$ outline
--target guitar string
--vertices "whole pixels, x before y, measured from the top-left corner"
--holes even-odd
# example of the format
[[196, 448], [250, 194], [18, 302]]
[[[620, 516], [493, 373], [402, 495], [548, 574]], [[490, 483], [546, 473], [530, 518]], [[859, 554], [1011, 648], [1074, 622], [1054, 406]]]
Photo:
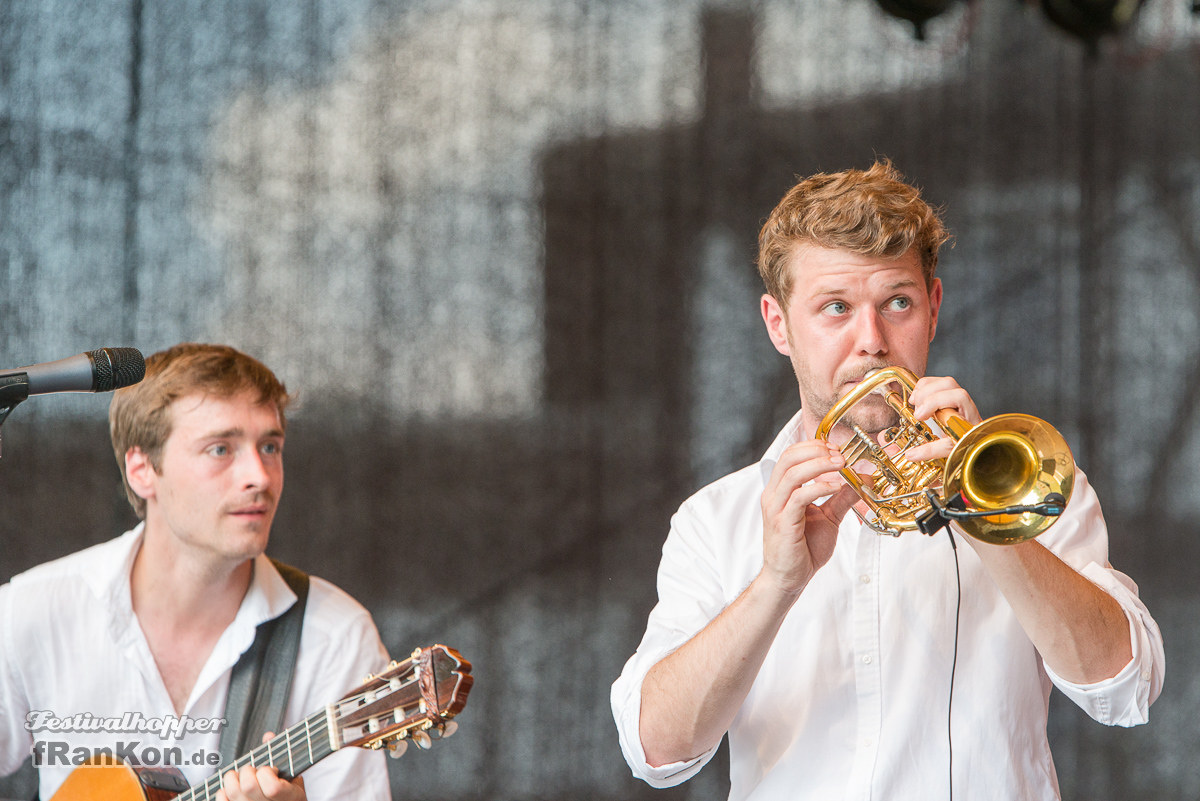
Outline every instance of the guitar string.
[[[283, 737], [277, 737], [242, 756], [205, 780], [201, 785], [194, 786], [190, 791], [191, 795], [178, 796], [178, 801], [186, 801], [196, 796], [199, 791], [204, 793], [204, 801], [211, 801], [215, 793], [221, 789], [222, 777], [231, 770], [238, 770], [248, 765], [254, 767], [265, 765], [276, 766], [276, 759], [281, 759], [284, 752], [279, 746], [287, 746], [293, 729], [304, 728], [310, 762], [307, 767], [334, 752], [331, 744], [326, 741], [324, 752], [320, 748], [315, 754], [312, 747], [311, 726], [314, 721], [324, 722], [325, 712], [321, 711], [310, 716], [284, 733]], [[287, 752], [290, 765], [294, 752], [289, 746]], [[259, 762], [265, 756], [267, 761]]]
[[[221, 777], [230, 770], [238, 770], [247, 765], [254, 767], [261, 766], [256, 760], [263, 756], [267, 758], [265, 765], [276, 766], [276, 761], [287, 755], [289, 772], [293, 778], [297, 775], [294, 768], [294, 757], [303, 756], [302, 750], [307, 750], [308, 763], [301, 772], [335, 751], [327, 737], [323, 742], [326, 750], [318, 748], [319, 756], [313, 749], [312, 727], [314, 723], [321, 724], [320, 729], [324, 731], [326, 712], [322, 710], [310, 716], [278, 737], [244, 755], [183, 795], [179, 796], [180, 801], [194, 798], [199, 801], [196, 792], [204, 792], [204, 801], [211, 801], [213, 794], [221, 789]], [[406, 676], [393, 692], [397, 692], [419, 681], [415, 676], [409, 677], [414, 671], [415, 666], [410, 658], [389, 671], [394, 676], [399, 670]], [[340, 700], [338, 704], [352, 703], [356, 705], [366, 702], [367, 692], [351, 694]], [[302, 726], [304, 730], [304, 741], [298, 747], [292, 743], [291, 735]]]

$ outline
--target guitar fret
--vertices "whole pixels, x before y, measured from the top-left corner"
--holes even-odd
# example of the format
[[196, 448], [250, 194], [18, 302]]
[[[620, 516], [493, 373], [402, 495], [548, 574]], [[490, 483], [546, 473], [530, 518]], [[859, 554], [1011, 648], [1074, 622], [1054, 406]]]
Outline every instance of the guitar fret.
[[292, 756], [293, 754], [291, 740], [292, 729], [288, 729], [284, 734], [285, 744], [287, 752], [288, 764], [288, 772], [290, 776], [295, 777], [296, 774]]
[[279, 748], [286, 749], [286, 732], [284, 732], [274, 738], [265, 746], [266, 750], [267, 764], [273, 766], [279, 767], [283, 754], [279, 752]]
[[305, 739], [308, 750], [308, 756], [310, 764], [315, 764], [316, 761], [313, 755], [312, 746], [312, 736], [311, 729], [312, 717], [305, 720]]

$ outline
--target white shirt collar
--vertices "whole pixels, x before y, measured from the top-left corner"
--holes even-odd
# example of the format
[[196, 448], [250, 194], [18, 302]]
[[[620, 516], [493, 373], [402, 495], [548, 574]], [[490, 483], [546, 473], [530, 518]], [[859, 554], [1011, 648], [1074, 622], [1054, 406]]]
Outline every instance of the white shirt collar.
[[[126, 630], [133, 615], [131, 596], [131, 573], [134, 560], [143, 540], [144, 522], [119, 537], [93, 550], [92, 569], [84, 576], [92, 592], [113, 611], [114, 631]], [[297, 597], [265, 554], [255, 557], [251, 583], [231, 627], [239, 632], [237, 639], [246, 641], [237, 645], [239, 653], [252, 643], [255, 628], [264, 621], [275, 618], [292, 606]]]
[[793, 416], [778, 434], [766, 451], [759, 464], [763, 486], [765, 487], [783, 450], [795, 443], [805, 439], [801, 421], [802, 415], [802, 409]]

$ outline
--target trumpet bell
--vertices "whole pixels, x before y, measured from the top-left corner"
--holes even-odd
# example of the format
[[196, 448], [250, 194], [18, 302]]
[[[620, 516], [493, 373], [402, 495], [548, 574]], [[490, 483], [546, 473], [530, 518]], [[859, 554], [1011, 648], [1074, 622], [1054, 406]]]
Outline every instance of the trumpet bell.
[[[984, 420], [960, 439], [945, 462], [943, 490], [947, 498], [960, 492], [969, 507], [980, 511], [1038, 504], [1054, 492], [1069, 500], [1074, 482], [1074, 461], [1068, 445], [1059, 432], [1042, 419], [1024, 414], [1004, 414]], [[965, 532], [976, 539], [993, 544], [1013, 544], [1034, 538], [1054, 523], [1057, 518], [1032, 512], [998, 514], [957, 521]]]

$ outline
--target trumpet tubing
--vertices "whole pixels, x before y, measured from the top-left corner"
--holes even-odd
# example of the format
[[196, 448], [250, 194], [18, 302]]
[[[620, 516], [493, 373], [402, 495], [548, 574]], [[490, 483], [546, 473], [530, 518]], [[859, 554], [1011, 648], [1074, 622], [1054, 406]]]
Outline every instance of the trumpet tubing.
[[[905, 368], [892, 367], [872, 372], [832, 408], [819, 425], [815, 437], [827, 441], [839, 423], [849, 431], [849, 438], [840, 449], [846, 462], [840, 474], [862, 499], [866, 514], [855, 507], [857, 516], [874, 531], [895, 536], [922, 527], [920, 522], [935, 511], [929, 492], [937, 499], [939, 508], [954, 505], [959, 497], [972, 517], [955, 521], [970, 536], [994, 544], [1012, 544], [1034, 538], [1054, 523], [1054, 515], [1028, 509], [1061, 495], [1064, 507], [1073, 487], [1074, 463], [1068, 446], [1058, 431], [1041, 419], [1020, 413], [996, 416], [973, 426], [946, 408], [933, 415], [938, 428], [957, 443], [947, 458], [919, 462], [906, 458], [907, 450], [938, 438], [926, 422], [916, 419], [908, 398], [918, 378]], [[870, 393], [878, 393], [897, 414], [898, 422], [883, 434], [879, 443], [845, 416]], [[870, 464], [867, 482], [853, 467], [864, 461]]]

